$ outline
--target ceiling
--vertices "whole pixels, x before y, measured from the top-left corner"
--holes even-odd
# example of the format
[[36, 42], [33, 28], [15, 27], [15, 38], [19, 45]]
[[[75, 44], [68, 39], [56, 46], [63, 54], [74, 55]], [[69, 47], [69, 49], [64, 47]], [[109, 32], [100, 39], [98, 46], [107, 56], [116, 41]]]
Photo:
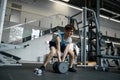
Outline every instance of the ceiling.
[[[119, 20], [120, 22], [120, 0], [100, 0], [100, 14], [108, 17], [111, 19]], [[96, 8], [96, 4], [97, 6], [96, 1], [98, 0], [70, 0], [67, 2], [66, 2], [63, 0], [58, 0], [64, 2], [68, 4], [70, 4], [74, 6], [82, 8], [83, 6], [87, 5], [88, 1], [92, 2], [91, 3], [91, 7]]]

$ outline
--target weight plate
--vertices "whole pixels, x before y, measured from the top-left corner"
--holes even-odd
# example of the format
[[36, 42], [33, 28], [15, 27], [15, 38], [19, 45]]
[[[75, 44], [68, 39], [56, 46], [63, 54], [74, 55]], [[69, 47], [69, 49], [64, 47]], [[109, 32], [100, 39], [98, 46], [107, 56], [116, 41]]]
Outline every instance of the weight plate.
[[59, 62], [55, 62], [53, 65], [53, 69], [56, 73], [60, 72], [58, 70]]
[[58, 69], [59, 73], [66, 73], [68, 70], [68, 64], [66, 62], [63, 62], [59, 63]]

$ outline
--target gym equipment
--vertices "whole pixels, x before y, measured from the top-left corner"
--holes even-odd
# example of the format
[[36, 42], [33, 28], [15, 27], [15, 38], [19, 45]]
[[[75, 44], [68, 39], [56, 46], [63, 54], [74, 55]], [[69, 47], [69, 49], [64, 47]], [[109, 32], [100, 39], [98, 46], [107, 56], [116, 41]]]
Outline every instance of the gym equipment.
[[[99, 70], [99, 71], [108, 71], [109, 69], [108, 66], [106, 65], [106, 62], [104, 66], [99, 66], [99, 65], [97, 65], [95, 66], [95, 70]], [[106, 65], [106, 66], [105, 65]]]
[[115, 59], [120, 59], [120, 56], [116, 56], [106, 55], [99, 55], [96, 57], [104, 58]]
[[2, 51], [14, 49], [26, 48], [27, 47], [31, 45], [27, 44], [23, 45], [19, 45], [9, 44], [1, 43], [0, 46], [0, 51]]
[[61, 73], [62, 74], [67, 72], [68, 70], [68, 64], [65, 62], [55, 62], [53, 65], [53, 70], [57, 73]]
[[36, 74], [38, 76], [42, 75], [42, 70], [38, 68], [35, 68], [34, 70], [34, 74]]
[[21, 58], [11, 54], [4, 51], [0, 51], [0, 66], [22, 66], [21, 62], [20, 64], [19, 61]]

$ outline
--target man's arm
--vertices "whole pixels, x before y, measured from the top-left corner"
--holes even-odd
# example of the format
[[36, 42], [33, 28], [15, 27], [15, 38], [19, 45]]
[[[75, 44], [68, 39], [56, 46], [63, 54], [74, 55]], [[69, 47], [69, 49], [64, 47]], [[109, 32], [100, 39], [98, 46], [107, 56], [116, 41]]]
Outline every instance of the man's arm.
[[56, 50], [58, 58], [58, 61], [61, 62], [61, 55], [60, 46], [60, 42], [61, 40], [59, 36], [57, 36], [56, 39]]
[[[67, 57], [68, 52], [70, 49], [70, 47], [72, 43], [72, 38], [70, 37], [68, 42], [67, 43], [66, 47], [64, 51], [62, 60], [64, 63], [65, 60], [66, 55]], [[72, 50], [71, 49], [71, 51], [72, 51]]]

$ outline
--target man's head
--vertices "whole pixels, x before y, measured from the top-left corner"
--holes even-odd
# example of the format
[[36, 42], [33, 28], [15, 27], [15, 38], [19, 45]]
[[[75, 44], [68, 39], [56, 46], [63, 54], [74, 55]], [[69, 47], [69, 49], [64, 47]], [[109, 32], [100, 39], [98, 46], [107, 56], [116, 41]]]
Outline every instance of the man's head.
[[70, 24], [67, 24], [65, 27], [65, 33], [68, 37], [69, 36], [73, 35], [73, 33], [75, 30], [74, 26]]
[[68, 24], [65, 26], [65, 30], [68, 31], [73, 30], [74, 32], [75, 29], [73, 25], [72, 24]]

